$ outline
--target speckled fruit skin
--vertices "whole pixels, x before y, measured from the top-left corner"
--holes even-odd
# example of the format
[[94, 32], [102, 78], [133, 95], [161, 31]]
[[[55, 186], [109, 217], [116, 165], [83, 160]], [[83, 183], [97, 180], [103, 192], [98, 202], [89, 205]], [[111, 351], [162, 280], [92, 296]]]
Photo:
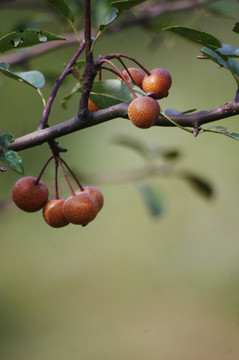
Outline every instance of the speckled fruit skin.
[[171, 76], [167, 70], [160, 68], [156, 68], [151, 71], [150, 74], [145, 76], [142, 82], [142, 88], [145, 93], [149, 93], [152, 92], [154, 93], [152, 97], [156, 99], [160, 99], [166, 97], [170, 88], [172, 83], [172, 79]]
[[70, 223], [82, 225], [88, 224], [90, 222], [95, 218], [98, 212], [98, 205], [97, 201], [94, 196], [84, 191], [77, 195], [69, 197], [64, 203], [63, 208], [63, 215], [67, 218]]
[[65, 198], [55, 198], [51, 199], [44, 205], [43, 210], [43, 217], [47, 224], [55, 228], [60, 228], [65, 226], [69, 224], [69, 222], [65, 217], [63, 214], [63, 205], [65, 201]]
[[96, 112], [96, 111], [100, 110], [100, 107], [95, 104], [91, 99], [88, 99], [88, 110], [92, 112]]
[[154, 123], [157, 117], [159, 116], [160, 112], [160, 107], [156, 100], [146, 96], [142, 96], [144, 97], [137, 98], [133, 100], [130, 104], [128, 108], [128, 115], [131, 122], [136, 126], [143, 129], [150, 128]]
[[[133, 83], [137, 86], [141, 88], [142, 86], [142, 82], [145, 76], [145, 73], [141, 70], [137, 68], [128, 68], [128, 70], [130, 73], [133, 79]], [[127, 71], [125, 69], [122, 73], [126, 78], [129, 82], [132, 82], [132, 80]]]
[[[85, 186], [84, 189], [85, 192], [89, 193], [94, 196], [97, 201], [98, 205], [98, 210], [99, 212], [102, 208], [104, 203], [104, 199], [102, 194], [100, 190], [97, 187], [93, 186]], [[83, 190], [79, 189], [74, 193], [77, 195], [81, 193], [82, 191]]]
[[18, 207], [24, 211], [29, 212], [34, 212], [40, 210], [44, 206], [48, 199], [49, 193], [47, 186], [40, 180], [36, 185], [36, 178], [31, 176], [27, 176], [19, 179], [15, 184], [12, 191], [12, 196], [13, 200]]

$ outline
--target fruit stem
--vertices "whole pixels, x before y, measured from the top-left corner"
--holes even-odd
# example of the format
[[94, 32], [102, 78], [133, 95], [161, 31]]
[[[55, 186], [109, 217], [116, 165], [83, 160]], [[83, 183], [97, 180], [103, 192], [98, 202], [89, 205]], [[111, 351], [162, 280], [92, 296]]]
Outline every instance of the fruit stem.
[[[57, 157], [57, 159], [63, 173], [63, 175], [66, 181], [72, 195], [73, 196], [75, 196], [75, 193], [68, 178], [63, 165], [62, 162], [63, 162], [61, 158], [59, 157], [61, 156]], [[65, 166], [65, 161], [64, 164]]]
[[55, 156], [55, 198], [57, 199], [59, 198], [58, 183], [58, 173], [59, 163], [57, 158]]
[[[123, 60], [119, 58], [125, 58], [133, 62], [137, 65], [148, 75], [150, 75], [150, 73], [141, 63], [136, 60], [136, 59], [124, 54], [118, 53], [114, 53], [116, 54], [110, 54], [105, 57], [105, 58], [110, 59], [114, 58], [122, 61]], [[126, 70], [128, 68], [124, 65], [123, 65]]]
[[131, 87], [128, 81], [125, 76], [124, 76], [120, 70], [114, 63], [107, 59], [103, 58], [100, 62], [100, 63], [104, 63], [105, 62], [109, 64], [115, 69], [117, 73], [123, 80], [126, 84], [134, 98], [134, 99], [138, 97], [137, 96], [134, 91]]
[[70, 173], [73, 178], [77, 184], [80, 190], [83, 191], [84, 191], [84, 188], [83, 187], [74, 173], [65, 161], [61, 158], [62, 163], [66, 166], [67, 169]]
[[38, 184], [45, 170], [49, 163], [54, 157], [55, 156], [51, 155], [46, 162], [40, 172], [37, 178], [36, 179], [36, 185]]

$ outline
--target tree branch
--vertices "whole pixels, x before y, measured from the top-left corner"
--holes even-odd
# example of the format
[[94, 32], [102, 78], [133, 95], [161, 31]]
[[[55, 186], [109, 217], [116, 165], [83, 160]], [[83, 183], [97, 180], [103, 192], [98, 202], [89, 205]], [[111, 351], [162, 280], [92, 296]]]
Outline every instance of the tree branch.
[[[128, 118], [127, 112], [129, 103], [123, 103], [108, 108], [100, 110], [94, 113], [88, 113], [88, 117], [82, 116], [77, 116], [60, 124], [44, 129], [36, 131], [16, 139], [14, 142], [9, 144], [9, 150], [19, 151], [37, 146], [49, 141], [80, 130], [93, 126], [118, 118]], [[194, 128], [198, 128], [204, 124], [231, 117], [239, 114], [239, 106], [238, 91], [235, 99], [228, 103], [214, 109], [201, 111], [190, 114], [182, 114], [169, 116], [172, 120], [181, 126]], [[174, 125], [161, 115], [156, 119], [155, 126], [164, 126], [173, 127]]]

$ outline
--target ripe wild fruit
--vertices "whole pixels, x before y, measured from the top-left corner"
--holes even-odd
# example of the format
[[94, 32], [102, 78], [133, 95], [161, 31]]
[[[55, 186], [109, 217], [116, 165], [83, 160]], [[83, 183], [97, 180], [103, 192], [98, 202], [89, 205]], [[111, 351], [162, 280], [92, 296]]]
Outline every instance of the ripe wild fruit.
[[36, 178], [31, 176], [27, 176], [20, 179], [16, 182], [13, 188], [12, 192], [12, 196], [13, 200], [18, 207], [23, 210], [27, 212], [34, 212], [40, 210], [48, 200], [49, 192], [47, 187], [42, 181], [36, 182]]
[[[102, 208], [104, 203], [104, 199], [102, 194], [100, 190], [97, 187], [93, 186], [85, 186], [83, 191], [87, 193], [89, 193], [94, 196], [98, 204], [98, 210], [99, 212]], [[83, 190], [79, 189], [74, 193], [77, 195], [81, 193], [82, 191]]]
[[65, 198], [55, 198], [50, 200], [44, 205], [43, 210], [43, 217], [47, 224], [55, 228], [58, 228], [63, 227], [69, 224], [69, 222], [65, 217], [63, 214], [63, 205], [65, 201]]
[[76, 195], [72, 196], [67, 199], [64, 203], [63, 208], [63, 215], [67, 218], [70, 223], [82, 225], [88, 224], [90, 222], [95, 218], [98, 212], [98, 205], [97, 201], [94, 196], [89, 193], [83, 191]]
[[150, 128], [154, 123], [157, 117], [159, 116], [160, 112], [160, 107], [157, 101], [149, 97], [145, 96], [141, 97], [133, 100], [130, 104], [128, 108], [128, 115], [131, 122], [136, 126], [143, 129]]
[[172, 79], [170, 74], [169, 73], [169, 72], [164, 69], [160, 68], [156, 68], [151, 71], [150, 74], [145, 76], [142, 82], [142, 88], [145, 93], [153, 92], [153, 98], [158, 99], [160, 99], [166, 97], [170, 88], [172, 83]]
[[[142, 86], [142, 82], [145, 76], [145, 73], [141, 70], [137, 68], [128, 68], [129, 74], [130, 72], [131, 77], [129, 75], [127, 71], [125, 69], [122, 73], [126, 78], [131, 83], [133, 78], [133, 83], [137, 86], [141, 88]], [[132, 79], [130, 78], [132, 77]]]

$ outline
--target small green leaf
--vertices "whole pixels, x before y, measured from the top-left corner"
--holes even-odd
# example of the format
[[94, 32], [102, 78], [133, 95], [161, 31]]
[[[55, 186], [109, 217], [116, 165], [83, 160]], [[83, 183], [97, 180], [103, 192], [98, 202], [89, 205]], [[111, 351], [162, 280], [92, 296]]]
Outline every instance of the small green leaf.
[[6, 167], [7, 167], [15, 171], [20, 174], [23, 174], [23, 167], [21, 158], [15, 151], [9, 150], [8, 149], [8, 144], [14, 141], [14, 136], [11, 134], [6, 133], [0, 129], [0, 146], [2, 147], [2, 151], [0, 154], [0, 161], [2, 161]]
[[165, 30], [173, 32], [182, 36], [189, 40], [193, 41], [209, 48], [212, 49], [220, 48], [222, 45], [220, 41], [215, 37], [209, 33], [190, 28], [181, 26], [171, 26], [173, 27], [168, 27], [161, 30]]
[[233, 26], [233, 30], [235, 33], [239, 33], [239, 22], [235, 23], [234, 28]]
[[24, 173], [22, 161], [21, 157], [19, 156], [17, 152], [10, 150], [7, 151], [0, 154], [0, 159], [4, 164], [6, 166], [12, 170], [22, 175]]
[[197, 110], [198, 109], [192, 109], [186, 110], [182, 112], [183, 111], [179, 111], [174, 109], [167, 109], [166, 108], [165, 113], [167, 116], [174, 115], [186, 114], [191, 113]]
[[212, 187], [207, 180], [203, 179], [199, 176], [188, 172], [182, 172], [181, 174], [180, 172], [180, 177], [184, 180], [195, 190], [201, 195], [204, 197], [209, 199], [210, 198], [214, 195], [214, 192]]
[[205, 47], [201, 49], [201, 51], [206, 57], [202, 59], [209, 59], [215, 62], [226, 69], [231, 71], [234, 75], [239, 76], [239, 64], [233, 59], [224, 54], [220, 54], [222, 53], [218, 49], [215, 51], [212, 50], [208, 48]]
[[0, 129], [0, 146], [4, 149], [2, 150], [7, 151], [8, 149], [8, 144], [14, 141], [14, 136], [10, 133], [6, 133]]
[[103, 32], [112, 22], [116, 20], [119, 15], [119, 10], [117, 8], [113, 8], [106, 17], [104, 21], [99, 27], [100, 32]]
[[115, 7], [121, 11], [121, 12], [127, 10], [140, 4], [146, 1], [147, 0], [128, 0], [124, 1], [115, 1], [110, 4]]
[[223, 67], [227, 69], [228, 69], [228, 65], [225, 59], [227, 60], [227, 57], [225, 56], [220, 56], [219, 54], [212, 50], [206, 47], [203, 47], [200, 51], [206, 56], [202, 58], [205, 59], [209, 59], [213, 61]]
[[230, 44], [222, 44], [222, 47], [216, 50], [216, 51], [222, 55], [226, 55], [228, 57], [235, 57], [235, 58], [239, 57], [239, 48], [236, 47]]
[[69, 6], [66, 2], [67, 1], [61, 0], [45, 0], [60, 13], [68, 20], [71, 22], [74, 22], [74, 16]]
[[[124, 102], [128, 102], [133, 100], [133, 96], [125, 82], [121, 80], [113, 79], [95, 82], [94, 82], [91, 92], [90, 97], [95, 103], [95, 100], [97, 105], [101, 107], [106, 107]], [[144, 96], [145, 94], [141, 89], [134, 84], [130, 83], [130, 85], [134, 91], [138, 96]], [[111, 103], [111, 105], [108, 104]], [[104, 103], [105, 100], [105, 105]]]
[[64, 40], [63, 38], [59, 36], [45, 31], [34, 29], [25, 29], [27, 30], [17, 31], [8, 34], [1, 38], [0, 39], [0, 52], [3, 52], [14, 49], [28, 47], [42, 43], [50, 41], [59, 40]]
[[16, 80], [27, 84], [30, 85], [35, 88], [38, 89], [42, 88], [45, 84], [45, 79], [43, 74], [38, 71], [18, 72], [16, 72], [12, 71], [7, 63], [2, 62], [1, 64], [0, 62], [0, 72], [2, 73], [6, 76]]
[[203, 129], [203, 132], [210, 132], [227, 136], [236, 140], [239, 140], [239, 134], [234, 132], [229, 132], [226, 127], [220, 126], [215, 126], [205, 129]]
[[[129, 89], [123, 80], [111, 79], [109, 80], [105, 80], [94, 82], [90, 95], [90, 99], [97, 105], [101, 108], [105, 108], [125, 102], [133, 101], [133, 96]], [[81, 92], [83, 87], [78, 85], [68, 95], [64, 97], [61, 103], [64, 108], [67, 103], [76, 93]], [[138, 87], [130, 82], [131, 87], [138, 96], [142, 96], [146, 94]]]
[[161, 197], [158, 191], [151, 185], [146, 182], [142, 182], [140, 183], [139, 183], [137, 187], [138, 187], [141, 197], [149, 212], [151, 216], [155, 217], [153, 218], [158, 218], [162, 216], [163, 210], [163, 202]]
[[106, 17], [102, 24], [99, 27], [99, 31], [96, 36], [92, 45], [93, 47], [98, 38], [101, 34], [104, 31], [125, 11], [129, 9], [138, 5], [147, 0], [127, 0], [123, 1], [115, 1], [111, 3], [113, 7]]
[[67, 109], [68, 102], [78, 91], [79, 93], [79, 89], [81, 86], [80, 82], [79, 84], [78, 82], [68, 95], [65, 96], [61, 101], [61, 106], [65, 109]]

